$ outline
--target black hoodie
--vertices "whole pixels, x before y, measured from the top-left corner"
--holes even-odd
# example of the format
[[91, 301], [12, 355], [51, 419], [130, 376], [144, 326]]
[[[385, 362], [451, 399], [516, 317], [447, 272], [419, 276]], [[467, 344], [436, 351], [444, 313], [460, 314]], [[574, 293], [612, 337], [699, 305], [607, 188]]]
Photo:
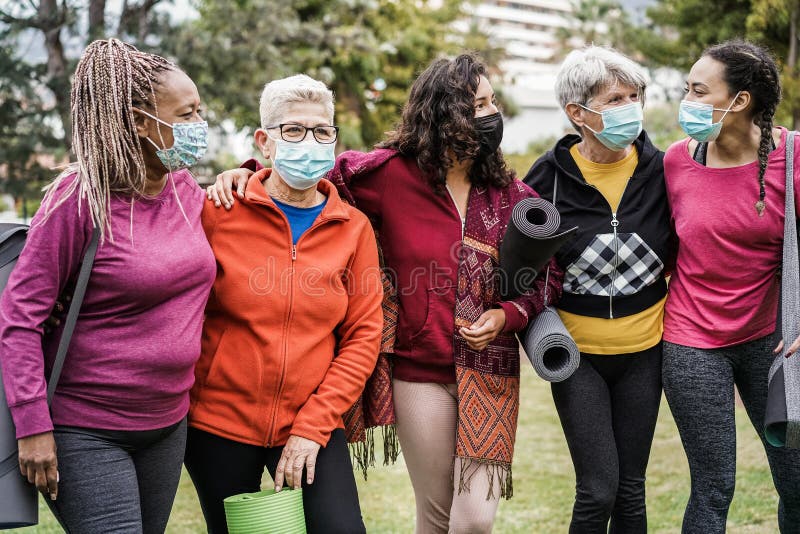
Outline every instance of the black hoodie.
[[663, 153], [654, 146], [643, 131], [634, 143], [638, 156], [638, 163], [624, 190], [616, 215], [598, 188], [587, 183], [570, 153], [570, 148], [582, 140], [578, 135], [567, 135], [557, 142], [554, 148], [536, 161], [523, 181], [548, 201], [552, 201], [557, 178], [556, 206], [561, 216], [561, 229], [579, 226], [576, 236], [559, 250], [556, 259], [565, 272], [564, 287], [558, 307], [573, 314], [596, 317], [613, 318], [636, 314], [655, 304], [666, 295], [665, 265], [672, 257], [671, 224], [663, 171]]

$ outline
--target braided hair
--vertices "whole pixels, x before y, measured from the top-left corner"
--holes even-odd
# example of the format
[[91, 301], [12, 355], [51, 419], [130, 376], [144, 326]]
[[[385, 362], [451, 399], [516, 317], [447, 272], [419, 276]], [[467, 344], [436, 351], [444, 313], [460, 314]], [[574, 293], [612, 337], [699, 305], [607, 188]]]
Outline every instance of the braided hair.
[[759, 171], [758, 175], [759, 197], [755, 205], [758, 215], [762, 217], [766, 204], [765, 174], [772, 143], [772, 132], [774, 115], [781, 98], [781, 89], [779, 72], [775, 62], [768, 50], [752, 43], [739, 39], [733, 39], [708, 48], [703, 55], [717, 60], [725, 66], [724, 78], [730, 92], [747, 91], [752, 95], [752, 103], [753, 123], [760, 128], [761, 135], [758, 153]]
[[[133, 197], [143, 195], [146, 184], [146, 166], [132, 108], [146, 107], [156, 109], [155, 89], [163, 72], [177, 68], [173, 63], [157, 55], [141, 52], [133, 46], [112, 38], [107, 40], [96, 40], [86, 48], [76, 68], [71, 93], [71, 116], [73, 144], [76, 160], [50, 184], [46, 187], [43, 205], [45, 212], [44, 220], [78, 188], [79, 194], [79, 210], [83, 200], [87, 203], [90, 215], [104, 237], [107, 232], [112, 239], [109, 219], [111, 192], [119, 193]], [[77, 176], [64, 187], [60, 187], [71, 175]], [[56, 199], [56, 190], [62, 190]]]

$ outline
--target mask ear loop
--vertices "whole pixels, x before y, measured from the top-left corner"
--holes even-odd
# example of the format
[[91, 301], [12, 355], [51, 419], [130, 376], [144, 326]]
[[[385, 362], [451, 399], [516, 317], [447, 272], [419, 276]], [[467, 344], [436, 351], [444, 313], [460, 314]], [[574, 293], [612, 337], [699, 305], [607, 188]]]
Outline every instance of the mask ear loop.
[[157, 150], [164, 150], [164, 149], [159, 147], [153, 140], [148, 137], [144, 138]]
[[[602, 119], [602, 112], [599, 112], [595, 110], [593, 110], [581, 104], [575, 103], [577, 105], [583, 109], [596, 114], [600, 115]], [[596, 135], [600, 133], [605, 130], [605, 124], [603, 121], [603, 129], [599, 131], [596, 131], [586, 124], [584, 124], [584, 128], [585, 127], [590, 131]]]
[[[156, 121], [164, 125], [173, 129], [174, 125], [170, 124], [142, 109], [137, 108], [140, 112], [146, 115]], [[148, 137], [145, 138], [158, 150], [166, 150], [165, 143], [160, 128], [157, 128], [161, 143], [164, 148], [159, 147], [153, 140]]]
[[[191, 224], [185, 211], [177, 191], [173, 174], [170, 169], [169, 173], [169, 181], [171, 182], [174, 196], [177, 203], [180, 211], [187, 225], [191, 228]], [[194, 178], [193, 174], [192, 176], [193, 180]], [[187, 170], [190, 174], [192, 173]]]
[[[168, 177], [176, 202], [183, 217], [187, 225], [191, 228], [191, 224], [186, 213], [179, 196], [177, 190], [172, 169], [168, 167]], [[170, 125], [170, 124], [144, 110], [139, 109], [141, 112], [158, 122], [174, 130], [174, 125]], [[133, 213], [135, 200], [132, 198], [130, 217], [130, 235], [132, 246], [133, 244]], [[166, 148], [159, 148], [151, 138], [147, 137], [146, 139], [158, 150], [166, 150]], [[162, 145], [166, 145], [163, 138], [160, 127], [157, 127], [158, 134]], [[153, 103], [155, 107], [157, 113], [157, 104]]]
[[[191, 224], [185, 211], [177, 191], [172, 168], [168, 168], [168, 178], [171, 185], [174, 196], [180, 211], [188, 227], [191, 228]], [[160, 128], [157, 129], [163, 146], [165, 144], [161, 132]], [[155, 117], [153, 118], [165, 125], [169, 124], [164, 121]], [[174, 125], [169, 125], [169, 126], [173, 131], [173, 147], [174, 145]], [[188, 169], [187, 170], [194, 180], [194, 177]]]
[[723, 115], [718, 122], [722, 122], [727, 114], [731, 111], [731, 109], [739, 95], [740, 95], [741, 91], [738, 91], [737, 93], [732, 100], [727, 108], [723, 109], [717, 108], [712, 108], [716, 111], [724, 111]]

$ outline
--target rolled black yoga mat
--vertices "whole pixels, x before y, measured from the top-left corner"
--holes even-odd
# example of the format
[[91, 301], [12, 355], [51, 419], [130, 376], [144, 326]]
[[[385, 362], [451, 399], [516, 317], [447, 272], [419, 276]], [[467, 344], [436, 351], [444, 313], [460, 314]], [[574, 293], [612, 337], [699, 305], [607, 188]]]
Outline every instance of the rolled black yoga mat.
[[[28, 483], [26, 478], [21, 475], [17, 452], [17, 442], [13, 420], [6, 401], [1, 372], [0, 373], [0, 530], [18, 528], [38, 524], [38, 493], [35, 486]], [[20, 225], [0, 224], [0, 229], [2, 233], [0, 249], [0, 287], [4, 288], [19, 253], [23, 249], [27, 227]]]
[[781, 364], [773, 373], [768, 384], [768, 400], [765, 413], [765, 438], [772, 445], [776, 447], [782, 447], [786, 445], [786, 434], [788, 417], [785, 390], [785, 381], [783, 367]]
[[571, 236], [577, 229], [577, 226], [557, 234], [560, 224], [560, 216], [554, 204], [540, 198], [528, 198], [520, 201], [515, 206], [500, 248], [501, 294], [504, 300], [510, 300], [518, 297], [532, 288], [535, 277], [558, 250]]
[[[794, 139], [796, 132], [788, 132], [786, 143], [786, 181], [784, 235], [781, 280], [781, 296], [778, 309], [776, 330], [784, 342], [783, 353], [787, 350], [800, 333], [798, 322], [800, 315], [800, 270], [798, 266], [798, 222], [795, 211], [794, 170]], [[800, 354], [795, 354], [786, 359], [782, 353], [778, 355], [774, 359], [768, 375], [768, 393], [764, 425], [765, 438], [772, 446], [800, 449]]]
[[[31, 484], [21, 475], [17, 455], [17, 442], [14, 432], [14, 427], [10, 412], [5, 402], [0, 402], [0, 426], [5, 430], [0, 433], [0, 530], [18, 528], [38, 524], [38, 493], [35, 486]], [[0, 397], [5, 395], [1, 375], [0, 377]]]

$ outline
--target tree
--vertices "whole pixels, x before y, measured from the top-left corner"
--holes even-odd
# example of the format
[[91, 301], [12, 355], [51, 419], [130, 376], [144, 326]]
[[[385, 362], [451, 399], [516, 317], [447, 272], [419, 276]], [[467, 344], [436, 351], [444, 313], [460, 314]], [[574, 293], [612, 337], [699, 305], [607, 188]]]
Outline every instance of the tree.
[[751, 4], [750, 0], [717, 0], [710, 2], [703, 0], [660, 0], [647, 10], [649, 21], [645, 26], [630, 29], [626, 36], [632, 47], [640, 52], [639, 59], [651, 66], [670, 66], [687, 71], [707, 46], [732, 38], [745, 35], [747, 18]]
[[[94, 39], [115, 35], [130, 42], [143, 43], [148, 34], [152, 8], [163, 0], [143, 0], [136, 2], [125, 0], [116, 33], [107, 31], [106, 0], [89, 0], [83, 4], [59, 0], [30, 0], [26, 2], [13, 2], [10, 7], [0, 8], [0, 21], [11, 31], [36, 31], [42, 34], [47, 55], [46, 70], [36, 71], [38, 83], [49, 90], [53, 98], [55, 111], [64, 130], [62, 142], [69, 148], [71, 143], [70, 120], [70, 74], [74, 67], [74, 58], [68, 58], [65, 53], [63, 37], [67, 34], [73, 38], [83, 36], [88, 37], [84, 45]], [[88, 14], [87, 31], [83, 31], [82, 18]], [[6, 74], [4, 70], [1, 78]]]
[[[396, 119], [415, 75], [438, 54], [456, 52], [465, 44], [487, 44], [475, 31], [461, 36], [454, 33], [452, 22], [462, 15], [462, 1], [444, 0], [436, 7], [417, 0], [238, 0], [234, 2], [219, 0], [198, 0], [199, 19], [187, 22], [164, 41], [164, 45], [196, 82], [203, 98], [217, 118], [231, 118], [239, 129], [258, 126], [258, 100], [262, 87], [269, 80], [297, 73], [305, 73], [327, 83], [336, 93], [337, 122], [343, 126], [340, 145], [352, 147], [366, 147], [377, 141]], [[272, 24], [253, 23], [265, 18], [267, 13]]]
[[[258, 125], [258, 98], [265, 81], [302, 71], [329, 84], [336, 94], [337, 122], [342, 125], [341, 147], [369, 147], [395, 122], [413, 77], [436, 56], [468, 47], [486, 51], [490, 62], [499, 57], [499, 51], [489, 46], [485, 37], [474, 29], [459, 35], [451, 23], [462, 15], [462, 0], [440, 0], [435, 3], [422, 0], [194, 0], [200, 16], [172, 28], [168, 15], [152, 9], [166, 0], [30, 0], [8, 4], [0, 2], [0, 27], [19, 34], [37, 33], [45, 38], [47, 62], [30, 66], [24, 58], [14, 56], [14, 42], [7, 43], [9, 58], [32, 69], [31, 85], [39, 98], [41, 123], [51, 125], [60, 145], [69, 148], [70, 132], [69, 76], [78, 58], [64, 50], [64, 42], [82, 48], [92, 39], [116, 36], [141, 48], [171, 57], [192, 76], [211, 111], [211, 119], [231, 119], [238, 128]], [[0, 83], [21, 84], [4, 70], [0, 72]], [[22, 139], [27, 133], [13, 126], [7, 135]], [[109, 5], [121, 6], [121, 14], [113, 16]], [[49, 140], [35, 146], [51, 151]]]
[[798, 23], [800, 19], [800, 0], [753, 0], [752, 9], [746, 21], [748, 36], [760, 42], [768, 44], [778, 59], [781, 69], [781, 77], [783, 93], [783, 104], [780, 110], [779, 118], [791, 121], [793, 130], [800, 127], [800, 69], [798, 63]]
[[776, 118], [780, 122], [789, 122], [795, 130], [800, 126], [800, 66], [798, 62], [798, 23], [800, 19], [800, 0], [722, 0], [711, 2], [700, 0], [659, 0], [657, 4], [648, 10], [649, 22], [648, 26], [630, 29], [627, 40], [640, 52], [639, 58], [651, 65], [667, 65], [687, 71], [708, 46], [736, 37], [744, 37], [765, 46], [773, 51], [781, 70], [781, 79], [784, 96]]
[[0, 163], [0, 177], [3, 189], [17, 200], [35, 197], [44, 182], [52, 177], [52, 173], [37, 156], [43, 152], [52, 151], [58, 147], [59, 143], [47, 118], [48, 112], [37, 89], [37, 80], [45, 69], [45, 65], [33, 66], [17, 59], [12, 52], [16, 36], [9, 29], [0, 30], [0, 70], [3, 74], [0, 78]]
[[55, 0], [41, 0], [38, 4], [31, 2], [24, 4], [20, 2], [15, 4], [17, 10], [0, 9], [0, 20], [8, 25], [12, 29], [32, 29], [40, 31], [43, 35], [47, 54], [47, 68], [40, 80], [53, 94], [55, 101], [55, 109], [62, 122], [65, 134], [65, 141], [69, 146], [70, 132], [69, 72], [61, 37], [61, 31], [72, 19], [73, 11], [64, 0], [60, 4]]

